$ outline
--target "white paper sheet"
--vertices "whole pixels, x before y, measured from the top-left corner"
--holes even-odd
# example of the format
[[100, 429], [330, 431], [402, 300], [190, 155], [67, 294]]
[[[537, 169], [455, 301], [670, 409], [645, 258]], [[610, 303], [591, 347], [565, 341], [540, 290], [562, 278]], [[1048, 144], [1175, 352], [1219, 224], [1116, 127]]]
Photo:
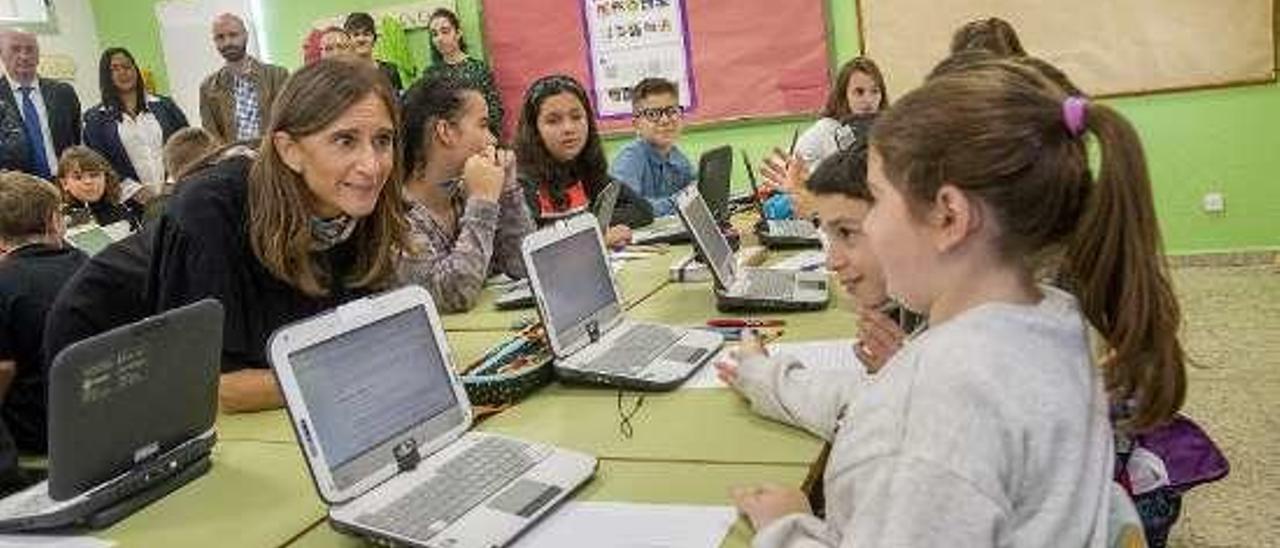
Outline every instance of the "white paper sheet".
[[[865, 369], [853, 350], [854, 339], [834, 339], [820, 341], [781, 343], [769, 344], [768, 348], [771, 355], [788, 355], [811, 367], [820, 368], [849, 368], [854, 374], [863, 374]], [[715, 363], [728, 358], [729, 347], [726, 347], [691, 376], [686, 382], [681, 385], [681, 389], [693, 389], [724, 388], [728, 387], [716, 375]]]
[[0, 535], [0, 548], [106, 548], [116, 546], [115, 542], [84, 536], [21, 535]]
[[701, 506], [646, 504], [610, 502], [567, 502], [528, 531], [514, 544], [515, 548], [694, 548], [719, 546], [737, 518], [737, 511], [731, 506]]

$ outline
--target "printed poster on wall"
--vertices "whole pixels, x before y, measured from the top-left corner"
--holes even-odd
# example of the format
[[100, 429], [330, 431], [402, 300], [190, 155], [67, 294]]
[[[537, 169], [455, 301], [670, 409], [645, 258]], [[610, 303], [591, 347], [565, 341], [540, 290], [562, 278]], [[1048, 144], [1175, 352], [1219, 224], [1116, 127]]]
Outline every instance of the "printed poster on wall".
[[696, 106], [689, 50], [688, 34], [683, 0], [584, 0], [583, 12], [588, 39], [590, 62], [590, 86], [594, 93], [599, 116], [603, 118], [629, 117], [631, 113], [631, 88], [645, 77], [663, 77], [676, 83], [680, 91], [680, 104], [688, 111]]

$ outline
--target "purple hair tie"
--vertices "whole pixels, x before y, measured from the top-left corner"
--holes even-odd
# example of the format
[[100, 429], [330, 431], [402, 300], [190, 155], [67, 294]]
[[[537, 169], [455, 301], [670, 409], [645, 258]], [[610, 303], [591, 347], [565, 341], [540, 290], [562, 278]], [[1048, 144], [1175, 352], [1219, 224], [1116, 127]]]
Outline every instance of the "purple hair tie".
[[1063, 120], [1070, 134], [1074, 137], [1078, 137], [1084, 132], [1085, 126], [1085, 108], [1087, 105], [1087, 101], [1084, 97], [1076, 96], [1071, 96], [1063, 101], [1062, 106]]

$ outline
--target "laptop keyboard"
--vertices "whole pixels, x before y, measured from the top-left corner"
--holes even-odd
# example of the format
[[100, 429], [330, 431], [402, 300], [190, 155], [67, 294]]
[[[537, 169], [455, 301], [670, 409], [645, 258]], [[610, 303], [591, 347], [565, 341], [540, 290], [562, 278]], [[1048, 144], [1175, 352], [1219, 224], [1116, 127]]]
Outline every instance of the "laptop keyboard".
[[355, 521], [367, 526], [396, 533], [414, 539], [427, 539], [443, 530], [446, 525], [455, 521], [481, 502], [508, 485], [550, 454], [551, 450], [504, 438], [485, 437], [441, 466], [434, 478], [421, 484], [376, 512], [361, 515]]
[[777, 237], [800, 238], [816, 238], [817, 234], [816, 229], [811, 222], [802, 220], [770, 220], [768, 223], [768, 231], [770, 236]]
[[784, 300], [789, 299], [794, 295], [796, 286], [796, 277], [794, 271], [761, 269], [745, 270], [746, 282], [746, 295], [753, 297]]
[[587, 364], [586, 368], [590, 370], [611, 373], [633, 373], [650, 364], [654, 357], [670, 348], [683, 335], [678, 331], [654, 324], [636, 324], [615, 340], [613, 347]]

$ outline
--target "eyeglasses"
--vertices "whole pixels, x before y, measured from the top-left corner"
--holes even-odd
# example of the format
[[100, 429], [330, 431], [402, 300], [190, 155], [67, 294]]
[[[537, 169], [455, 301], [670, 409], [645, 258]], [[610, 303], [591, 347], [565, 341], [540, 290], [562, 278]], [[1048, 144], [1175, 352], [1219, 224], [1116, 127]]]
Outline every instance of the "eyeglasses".
[[635, 115], [653, 122], [658, 122], [664, 118], [677, 119], [683, 114], [683, 108], [678, 105], [672, 105], [664, 107], [644, 108], [635, 110]]

